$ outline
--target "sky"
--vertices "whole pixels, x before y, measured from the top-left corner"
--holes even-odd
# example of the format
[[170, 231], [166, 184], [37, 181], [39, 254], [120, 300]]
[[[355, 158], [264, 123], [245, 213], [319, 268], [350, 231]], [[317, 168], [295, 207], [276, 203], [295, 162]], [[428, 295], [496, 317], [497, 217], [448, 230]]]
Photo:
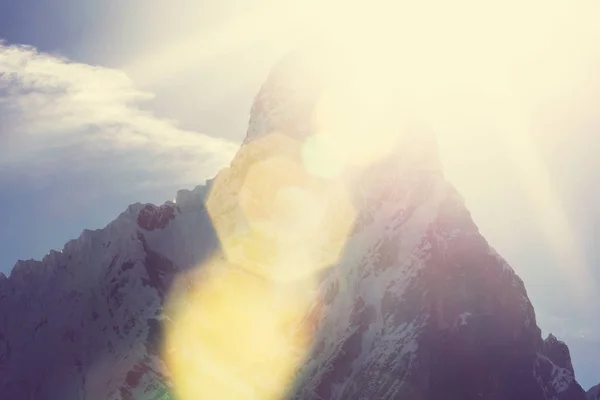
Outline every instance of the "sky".
[[[302, 38], [310, 5], [266, 0], [251, 2], [240, 0], [178, 0], [147, 2], [140, 0], [24, 0], [0, 2], [0, 143], [0, 271], [8, 274], [17, 259], [41, 258], [50, 249], [58, 249], [85, 229], [102, 228], [133, 202], [160, 203], [173, 198], [177, 190], [201, 184], [228, 163], [244, 136], [252, 100], [273, 64]], [[527, 124], [501, 106], [502, 113], [488, 115], [475, 108], [482, 101], [450, 102], [451, 89], [440, 100], [452, 115], [463, 115], [459, 122], [440, 121], [440, 147], [447, 177], [457, 186], [485, 237], [507, 259], [525, 283], [544, 334], [552, 332], [570, 345], [578, 379], [586, 389], [600, 381], [600, 303], [595, 298], [600, 280], [600, 252], [594, 247], [600, 234], [600, 167], [597, 155], [600, 151], [600, 74], [600, 51], [591, 44], [600, 38], [593, 22], [599, 15], [588, 0], [556, 2], [560, 7], [523, 11], [523, 29], [498, 27], [501, 36], [529, 37], [528, 31], [543, 32], [542, 25], [532, 19], [552, 19], [558, 35], [535, 40], [543, 44], [536, 53], [523, 44], [526, 63], [514, 98], [525, 104]], [[500, 65], [501, 57], [486, 65], [483, 61], [490, 54], [482, 47], [473, 59], [484, 67]], [[446, 70], [451, 71], [451, 57], [444, 59]], [[414, 80], [421, 85], [430, 80]]]

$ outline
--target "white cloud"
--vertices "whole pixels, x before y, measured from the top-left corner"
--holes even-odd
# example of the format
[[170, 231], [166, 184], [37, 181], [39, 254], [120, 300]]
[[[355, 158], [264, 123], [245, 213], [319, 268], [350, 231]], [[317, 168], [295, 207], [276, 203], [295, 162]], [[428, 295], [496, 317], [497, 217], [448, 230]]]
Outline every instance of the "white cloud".
[[178, 128], [174, 122], [157, 117], [140, 107], [140, 103], [152, 99], [153, 95], [136, 88], [132, 80], [123, 71], [73, 62], [53, 55], [40, 53], [33, 47], [8, 45], [0, 41], [0, 171], [18, 171], [30, 177], [45, 177], [63, 168], [73, 168], [83, 171], [91, 171], [104, 165], [116, 172], [120, 169], [158, 171], [156, 179], [166, 179], [171, 184], [191, 185], [213, 174], [218, 168], [227, 163], [237, 149], [236, 144], [219, 138]]

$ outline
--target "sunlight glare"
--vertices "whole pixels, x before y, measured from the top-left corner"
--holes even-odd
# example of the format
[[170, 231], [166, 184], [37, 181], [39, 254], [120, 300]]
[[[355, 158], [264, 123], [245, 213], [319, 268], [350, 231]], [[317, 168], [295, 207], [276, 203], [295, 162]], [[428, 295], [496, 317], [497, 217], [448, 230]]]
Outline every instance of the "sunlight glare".
[[[316, 134], [306, 143], [305, 165], [307, 169], [318, 176], [336, 176], [350, 165], [367, 165], [384, 157], [402, 138], [397, 127], [411, 120], [424, 121], [436, 131], [441, 153], [458, 153], [454, 158], [469, 160], [471, 153], [485, 152], [492, 149], [475, 149], [464, 145], [470, 143], [500, 142], [505, 144], [506, 156], [515, 166], [538, 212], [539, 227], [565, 268], [561, 273], [568, 277], [582, 299], [591, 299], [594, 293], [589, 267], [538, 149], [531, 142], [531, 121], [536, 111], [552, 102], [570, 95], [600, 60], [597, 44], [600, 40], [600, 26], [595, 20], [600, 13], [600, 3], [585, 0], [568, 2], [543, 0], [492, 2], [462, 0], [451, 2], [435, 0], [416, 2], [383, 0], [349, 5], [344, 2], [330, 0], [314, 6], [319, 8], [320, 33], [345, 50], [343, 62], [335, 68], [337, 76], [324, 93], [315, 113]], [[489, 165], [488, 174], [496, 173], [501, 170]]]
[[215, 259], [202, 267], [202, 271], [190, 279], [189, 283], [179, 285], [179, 290], [185, 290], [186, 295], [171, 299], [167, 312], [170, 317], [164, 349], [165, 358], [172, 375], [177, 399], [268, 400], [281, 400], [307, 350], [308, 337], [300, 322], [308, 305], [311, 281], [296, 282], [292, 285], [282, 286], [248, 273], [222, 260]]
[[[338, 262], [355, 225], [356, 213], [343, 173], [364, 168], [385, 158], [408, 137], [402, 128], [420, 120], [434, 128], [446, 152], [459, 153], [459, 160], [484, 150], [465, 146], [468, 135], [493, 135], [506, 145], [507, 155], [515, 165], [535, 204], [548, 244], [565, 266], [565, 275], [572, 271], [571, 286], [584, 296], [591, 291], [589, 269], [541, 156], [529, 139], [530, 115], [551, 96], [561, 96], [569, 90], [570, 80], [589, 60], [585, 59], [596, 42], [583, 39], [578, 53], [571, 44], [584, 33], [599, 38], [598, 32], [580, 30], [576, 16], [591, 19], [581, 13], [587, 7], [598, 7], [591, 3], [532, 1], [485, 2], [472, 0], [407, 2], [378, 1], [354, 3], [336, 0], [302, 2], [314, 26], [311, 33], [341, 51], [341, 57], [323, 68], [333, 72], [313, 110], [314, 133], [306, 138], [291, 138], [287, 132], [272, 132], [245, 143], [229, 166], [212, 181], [206, 206], [220, 242], [224, 258], [199, 267], [204, 272], [189, 296], [176, 305], [165, 348], [180, 398], [283, 400], [284, 392], [307, 351], [310, 335], [299, 321], [307, 313], [317, 273]], [[311, 85], [310, 78], [289, 74], [295, 85]]]
[[[301, 143], [280, 134], [271, 134], [266, 137], [247, 144], [234, 160], [229, 170], [217, 177], [209, 195], [207, 206], [228, 261], [265, 278], [278, 281], [292, 281], [306, 278], [319, 270], [333, 265], [339, 258], [355, 219], [355, 211], [342, 181], [325, 181], [308, 173], [301, 160]], [[274, 152], [268, 148], [281, 149]]]
[[314, 327], [306, 323], [306, 316], [317, 292], [317, 273], [337, 262], [354, 225], [355, 211], [344, 185], [340, 181], [324, 180], [307, 173], [301, 161], [301, 142], [279, 133], [274, 133], [247, 143], [234, 158], [229, 169], [222, 171], [212, 184], [206, 206], [220, 241], [223, 253], [181, 278], [171, 293], [166, 314], [170, 317], [164, 351], [178, 397], [183, 400], [208, 399], [232, 399], [281, 400], [290, 386], [309, 349]]

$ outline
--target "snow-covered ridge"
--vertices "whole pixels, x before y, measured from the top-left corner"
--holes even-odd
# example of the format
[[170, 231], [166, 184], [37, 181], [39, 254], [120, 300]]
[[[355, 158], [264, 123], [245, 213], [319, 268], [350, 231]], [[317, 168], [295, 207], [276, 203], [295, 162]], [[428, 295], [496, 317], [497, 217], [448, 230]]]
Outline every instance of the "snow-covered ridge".
[[[54, 265], [75, 252], [81, 252], [88, 249], [103, 238], [119, 238], [127, 233], [132, 234], [138, 226], [152, 229], [152, 225], [156, 222], [164, 228], [167, 224], [164, 218], [171, 219], [174, 214], [171, 210], [197, 206], [205, 201], [207, 184], [197, 186], [190, 190], [182, 189], [178, 191], [174, 201], [166, 201], [161, 207], [150, 203], [135, 203], [128, 206], [126, 210], [103, 228], [92, 230], [84, 229], [78, 238], [70, 240], [64, 245], [62, 250], [51, 250], [40, 260], [19, 260], [11, 270], [8, 276], [0, 272], [0, 285], [3, 280], [32, 273], [42, 264]], [[155, 216], [159, 220], [145, 222], [145, 218]], [[160, 214], [166, 212], [168, 216]]]

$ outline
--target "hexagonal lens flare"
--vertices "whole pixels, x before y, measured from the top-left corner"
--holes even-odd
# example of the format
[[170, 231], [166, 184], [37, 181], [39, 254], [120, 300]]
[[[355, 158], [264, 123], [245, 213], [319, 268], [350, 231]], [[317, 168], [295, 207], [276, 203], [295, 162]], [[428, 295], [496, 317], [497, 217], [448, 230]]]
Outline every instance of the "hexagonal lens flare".
[[302, 142], [277, 135], [247, 144], [244, 157], [233, 161], [231, 168], [216, 179], [207, 202], [208, 210], [220, 240], [224, 252], [229, 262], [271, 280], [282, 281], [291, 281], [305, 278], [319, 270], [334, 264], [339, 258], [355, 219], [355, 212], [343, 183], [335, 180], [324, 180], [314, 176], [305, 169], [301, 159]]

